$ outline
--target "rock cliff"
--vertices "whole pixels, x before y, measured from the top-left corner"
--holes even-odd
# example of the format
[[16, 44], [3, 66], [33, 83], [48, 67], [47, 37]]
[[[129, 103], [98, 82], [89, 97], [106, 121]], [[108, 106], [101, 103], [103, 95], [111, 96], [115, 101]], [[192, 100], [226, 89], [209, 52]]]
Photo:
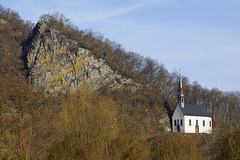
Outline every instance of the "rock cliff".
[[44, 22], [38, 22], [32, 33], [32, 35], [26, 48], [27, 60], [27, 64], [29, 71], [28, 77], [29, 81], [39, 89], [43, 88], [46, 93], [57, 93], [66, 94], [70, 90], [74, 89], [75, 90], [79, 88], [85, 82], [90, 84], [93, 88], [98, 89], [103, 87], [107, 87], [112, 89], [116, 89], [125, 86], [131, 86], [132, 89], [136, 89], [141, 86], [130, 79], [125, 78], [111, 69], [105, 62], [103, 59], [97, 59], [93, 56], [89, 50], [78, 47], [78, 43], [73, 40], [68, 39], [60, 33], [62, 32], [50, 27]]

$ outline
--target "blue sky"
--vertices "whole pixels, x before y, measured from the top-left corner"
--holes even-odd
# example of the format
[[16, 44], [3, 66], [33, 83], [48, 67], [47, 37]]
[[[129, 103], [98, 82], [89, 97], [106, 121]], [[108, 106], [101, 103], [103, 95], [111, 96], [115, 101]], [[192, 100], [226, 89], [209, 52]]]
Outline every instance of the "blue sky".
[[146, 57], [150, 57], [165, 65], [169, 72], [177, 71], [181, 68], [182, 74], [188, 77], [191, 82], [197, 81], [204, 87], [211, 89], [216, 87], [224, 91], [240, 91], [240, 0], [66, 0], [1, 0], [0, 4], [6, 8], [10, 8], [18, 12], [24, 20], [30, 20], [35, 23], [42, 14], [57, 11], [61, 12], [67, 17], [80, 29], [91, 29], [95, 32], [100, 32], [107, 38], [120, 44], [128, 51], [136, 52]]

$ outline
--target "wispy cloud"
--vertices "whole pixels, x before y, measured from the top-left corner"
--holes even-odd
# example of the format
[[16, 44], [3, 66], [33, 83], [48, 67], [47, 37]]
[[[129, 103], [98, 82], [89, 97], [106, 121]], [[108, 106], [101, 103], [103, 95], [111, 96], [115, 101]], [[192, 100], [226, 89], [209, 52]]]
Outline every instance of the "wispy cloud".
[[147, 4], [141, 3], [140, 4], [136, 4], [122, 8], [120, 8], [112, 10], [103, 11], [102, 9], [102, 11], [86, 13], [83, 18], [82, 16], [81, 18], [80, 18], [78, 23], [85, 23], [94, 22], [102, 20], [116, 16], [128, 13], [129, 12], [136, 10], [146, 5]]
[[104, 9], [95, 11], [88, 11], [84, 13], [85, 14], [80, 13], [77, 15], [74, 16], [79, 18], [78, 19], [77, 21], [75, 18], [75, 21], [79, 24], [94, 22], [95, 22], [109, 18], [125, 14], [141, 9], [145, 7], [149, 7], [159, 5], [165, 5], [169, 3], [171, 1], [169, 0], [149, 0], [147, 1], [143, 1], [139, 3], [132, 4], [130, 5], [117, 8], [112, 8], [112, 6], [105, 7]]

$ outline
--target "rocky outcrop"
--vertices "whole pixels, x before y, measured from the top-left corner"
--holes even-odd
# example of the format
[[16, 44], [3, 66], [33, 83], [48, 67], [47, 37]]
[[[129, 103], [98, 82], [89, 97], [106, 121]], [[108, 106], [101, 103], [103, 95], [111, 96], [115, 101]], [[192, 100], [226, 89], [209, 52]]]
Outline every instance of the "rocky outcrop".
[[97, 59], [93, 56], [89, 50], [78, 47], [77, 42], [66, 38], [57, 30], [48, 27], [48, 25], [43, 22], [39, 22], [34, 29], [32, 35], [30, 42], [26, 48], [27, 56], [27, 64], [29, 71], [28, 80], [38, 88], [43, 88], [46, 93], [59, 93], [64, 94], [68, 91], [72, 89], [76, 90], [85, 82], [90, 84], [93, 88], [98, 89], [105, 87], [116, 89], [125, 86], [129, 85], [132, 89], [136, 89], [141, 86], [130, 79], [125, 78], [118, 74], [114, 71], [107, 65], [103, 59]]
[[9, 24], [9, 22], [3, 19], [0, 19], [0, 23], [1, 25], [8, 24]]

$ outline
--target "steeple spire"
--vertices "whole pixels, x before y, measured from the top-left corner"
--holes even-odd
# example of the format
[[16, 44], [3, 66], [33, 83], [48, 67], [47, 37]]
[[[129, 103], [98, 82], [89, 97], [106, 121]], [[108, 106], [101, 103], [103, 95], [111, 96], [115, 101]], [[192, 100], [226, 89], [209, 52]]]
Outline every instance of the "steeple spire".
[[182, 80], [181, 73], [180, 71], [179, 80], [179, 89], [182, 89], [183, 88], [182, 84]]
[[183, 91], [182, 78], [181, 73], [180, 71], [179, 82], [178, 97], [178, 102], [180, 105], [180, 106], [184, 108], [184, 95]]

